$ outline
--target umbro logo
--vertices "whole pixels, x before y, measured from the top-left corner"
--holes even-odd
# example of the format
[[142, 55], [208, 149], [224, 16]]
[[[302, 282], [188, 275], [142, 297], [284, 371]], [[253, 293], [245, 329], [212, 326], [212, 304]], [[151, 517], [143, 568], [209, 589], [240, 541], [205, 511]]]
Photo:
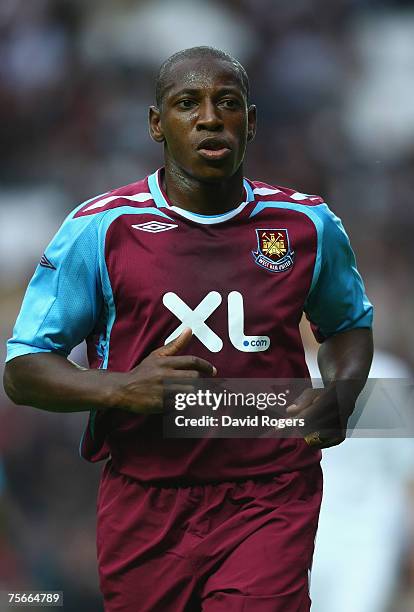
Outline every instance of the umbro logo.
[[44, 253], [39, 263], [40, 265], [40, 266], [54, 270], [56, 270], [56, 268], [49, 260], [45, 255]]
[[140, 224], [132, 225], [133, 228], [143, 231], [151, 233], [157, 233], [173, 229], [178, 227], [178, 224], [167, 223], [155, 221], [150, 221]]

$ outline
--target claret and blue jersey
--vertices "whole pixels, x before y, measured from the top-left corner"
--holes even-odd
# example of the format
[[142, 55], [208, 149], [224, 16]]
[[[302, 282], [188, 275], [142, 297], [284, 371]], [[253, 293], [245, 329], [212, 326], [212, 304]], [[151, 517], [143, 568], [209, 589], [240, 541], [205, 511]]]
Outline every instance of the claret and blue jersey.
[[[339, 220], [319, 197], [302, 194], [293, 190], [244, 180], [245, 199], [236, 209], [220, 215], [208, 216], [195, 214], [169, 204], [157, 172], [143, 180], [88, 200], [72, 212], [47, 248], [29, 286], [8, 349], [8, 360], [24, 354], [53, 351], [67, 356], [74, 347], [86, 338], [90, 367], [128, 372], [153, 350], [178, 336], [184, 327], [191, 327], [194, 334], [186, 352], [205, 358], [215, 365], [221, 378], [308, 378], [299, 328], [302, 312], [306, 313], [320, 340], [347, 329], [372, 326], [372, 313], [349, 241]], [[163, 440], [158, 416], [145, 417], [118, 410], [105, 412], [93, 409], [80, 447], [84, 458], [94, 461], [111, 455], [115, 466], [121, 472], [143, 481], [195, 481], [228, 480], [273, 474], [286, 469], [297, 469], [319, 460], [320, 454], [298, 439], [218, 440]]]

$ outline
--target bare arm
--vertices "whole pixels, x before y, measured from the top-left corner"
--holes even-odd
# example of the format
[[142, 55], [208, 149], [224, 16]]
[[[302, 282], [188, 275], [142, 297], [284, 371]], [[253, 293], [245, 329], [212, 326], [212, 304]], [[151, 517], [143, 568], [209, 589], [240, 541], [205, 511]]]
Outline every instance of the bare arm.
[[4, 375], [4, 388], [10, 399], [17, 404], [29, 405], [45, 410], [59, 412], [74, 412], [85, 411], [95, 408], [105, 409], [118, 408], [142, 414], [162, 411], [163, 401], [163, 379], [168, 378], [189, 379], [201, 376], [213, 376], [216, 372], [214, 367], [205, 360], [186, 355], [180, 356], [176, 354], [185, 348], [192, 336], [191, 330], [186, 328], [177, 339], [154, 351], [130, 372], [109, 372], [105, 370], [92, 370], [81, 368], [57, 353], [38, 353], [17, 357], [6, 364]]
[[64, 357], [56, 353], [36, 353], [17, 357], [6, 364], [4, 374], [4, 387], [7, 394], [14, 403], [21, 405], [30, 405], [44, 410], [60, 412], [76, 412], [89, 410], [93, 408], [109, 408], [113, 391], [112, 387], [115, 382], [113, 374], [103, 370], [83, 370]]
[[367, 380], [373, 357], [373, 338], [371, 329], [355, 329], [340, 333], [329, 338], [322, 343], [318, 352], [318, 364], [325, 386], [338, 381], [346, 381], [347, 385], [342, 385], [349, 391], [350, 397], [355, 402], [359, 394], [362, 390]]

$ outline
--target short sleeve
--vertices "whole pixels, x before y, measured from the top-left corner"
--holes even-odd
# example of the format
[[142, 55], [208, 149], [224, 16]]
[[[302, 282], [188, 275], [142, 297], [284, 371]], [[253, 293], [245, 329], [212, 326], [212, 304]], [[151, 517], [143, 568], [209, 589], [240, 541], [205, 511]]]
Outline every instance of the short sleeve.
[[7, 344], [7, 361], [26, 354], [45, 352], [55, 352], [67, 356], [73, 348], [85, 339], [93, 329], [101, 311], [103, 300], [100, 287], [98, 233], [97, 216], [73, 218], [73, 212], [66, 220], [47, 248], [29, 284], [13, 331], [13, 335]]
[[351, 247], [349, 239], [339, 218], [335, 216], [325, 203], [312, 209], [317, 213], [319, 219], [318, 228], [318, 239], [319, 243], [317, 260], [318, 272], [313, 283], [305, 304], [304, 310], [312, 325], [316, 338], [321, 342], [328, 337], [340, 332], [358, 328], [372, 328], [373, 308], [365, 293], [364, 284], [356, 266], [355, 256]]

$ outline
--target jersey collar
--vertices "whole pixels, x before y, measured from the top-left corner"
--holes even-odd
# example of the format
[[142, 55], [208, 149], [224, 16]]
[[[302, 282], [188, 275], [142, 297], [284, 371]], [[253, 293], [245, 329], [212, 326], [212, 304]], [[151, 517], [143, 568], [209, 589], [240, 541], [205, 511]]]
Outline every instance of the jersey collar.
[[162, 169], [159, 169], [154, 173], [148, 176], [148, 183], [150, 191], [158, 208], [166, 208], [190, 220], [203, 224], [215, 224], [224, 222], [236, 216], [246, 207], [249, 202], [254, 201], [254, 196], [253, 191], [249, 183], [245, 178], [243, 182], [245, 190], [245, 200], [236, 208], [225, 213], [216, 215], [204, 215], [191, 212], [177, 206], [173, 206], [169, 204], [160, 184], [160, 173]]

